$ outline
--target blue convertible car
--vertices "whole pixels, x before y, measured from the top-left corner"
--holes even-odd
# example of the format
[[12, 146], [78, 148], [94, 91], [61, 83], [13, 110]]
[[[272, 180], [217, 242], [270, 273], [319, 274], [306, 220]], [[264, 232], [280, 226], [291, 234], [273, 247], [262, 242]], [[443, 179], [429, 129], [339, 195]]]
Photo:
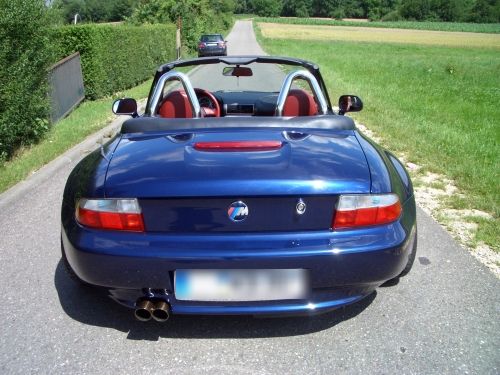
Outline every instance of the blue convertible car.
[[[83, 159], [68, 177], [62, 204], [62, 244], [63, 260], [70, 274], [83, 283], [105, 288], [114, 300], [135, 310], [136, 319], [164, 321], [172, 314], [235, 314], [268, 315], [305, 314], [327, 311], [355, 302], [372, 293], [379, 285], [402, 276], [410, 270], [416, 254], [416, 215], [412, 183], [400, 160], [358, 131], [352, 119], [343, 114], [363, 109], [362, 99], [353, 95], [341, 95], [337, 109], [332, 106], [317, 64], [296, 59], [277, 57], [240, 56], [181, 60], [163, 65], [156, 72], [144, 113], [139, 115], [136, 101], [127, 97], [113, 103], [113, 113], [131, 116], [112, 140]], [[186, 67], [195, 68], [185, 75]]]

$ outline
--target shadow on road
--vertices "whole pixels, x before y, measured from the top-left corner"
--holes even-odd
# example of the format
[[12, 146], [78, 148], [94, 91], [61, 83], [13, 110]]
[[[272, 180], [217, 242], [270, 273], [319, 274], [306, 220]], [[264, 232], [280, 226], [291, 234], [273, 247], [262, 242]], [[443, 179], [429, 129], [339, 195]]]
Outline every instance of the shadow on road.
[[136, 321], [131, 310], [126, 309], [109, 298], [103, 290], [87, 287], [72, 280], [66, 272], [61, 260], [56, 269], [54, 282], [62, 308], [68, 316], [82, 323], [95, 326], [112, 328], [128, 334], [127, 338], [133, 340], [144, 340], [157, 341], [160, 337], [171, 338], [252, 338], [293, 336], [306, 334], [328, 329], [340, 323], [356, 316], [369, 306], [376, 296], [376, 292], [354, 304], [325, 314], [308, 317], [264, 318], [254, 318], [250, 316], [174, 316], [165, 323], [159, 323], [153, 320], [145, 323]]

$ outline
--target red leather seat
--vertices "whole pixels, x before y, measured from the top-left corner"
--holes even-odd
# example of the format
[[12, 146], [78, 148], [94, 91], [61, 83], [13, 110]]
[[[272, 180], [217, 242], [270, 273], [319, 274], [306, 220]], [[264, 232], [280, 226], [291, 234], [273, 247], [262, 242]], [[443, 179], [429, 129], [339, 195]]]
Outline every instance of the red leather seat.
[[184, 90], [176, 90], [171, 92], [165, 97], [160, 106], [158, 112], [158, 116], [165, 118], [192, 118], [193, 114], [189, 100]]
[[289, 91], [283, 110], [282, 116], [312, 116], [317, 114], [318, 110], [317, 105], [312, 95], [305, 91], [301, 89], [293, 89]]

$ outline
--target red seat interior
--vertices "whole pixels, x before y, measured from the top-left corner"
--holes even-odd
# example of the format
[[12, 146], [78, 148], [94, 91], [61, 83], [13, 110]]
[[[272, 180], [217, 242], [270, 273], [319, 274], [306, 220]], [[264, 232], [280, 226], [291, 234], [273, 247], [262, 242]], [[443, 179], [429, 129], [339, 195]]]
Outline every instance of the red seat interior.
[[184, 90], [176, 90], [171, 92], [165, 97], [160, 106], [158, 112], [158, 116], [165, 118], [192, 118], [192, 111], [190, 103], [187, 95]]
[[318, 110], [317, 105], [312, 95], [305, 91], [301, 89], [293, 89], [289, 91], [283, 110], [282, 116], [312, 116], [317, 114]]

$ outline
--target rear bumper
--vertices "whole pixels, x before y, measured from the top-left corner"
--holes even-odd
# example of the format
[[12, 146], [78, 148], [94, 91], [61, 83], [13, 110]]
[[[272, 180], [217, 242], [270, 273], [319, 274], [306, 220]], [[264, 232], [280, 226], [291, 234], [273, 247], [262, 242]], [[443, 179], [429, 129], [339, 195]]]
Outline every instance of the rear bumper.
[[206, 48], [204, 49], [199, 49], [198, 51], [198, 55], [199, 57], [206, 56], [221, 56], [226, 55], [227, 51], [227, 49], [225, 48]]
[[[399, 221], [389, 225], [357, 230], [262, 234], [170, 235], [155, 233], [124, 233], [90, 230], [74, 222], [62, 231], [63, 250], [71, 267], [79, 278], [90, 284], [107, 288], [114, 299], [129, 307], [133, 307], [138, 299], [146, 297], [162, 299], [168, 301], [174, 314], [296, 314], [322, 312], [355, 302], [368, 295], [380, 284], [398, 275], [406, 265], [413, 243], [415, 221], [411, 220]], [[305, 268], [310, 272], [311, 291], [307, 299], [258, 302], [195, 302], [177, 301], [174, 292], [173, 277], [175, 269], [280, 269], [285, 268]]]

